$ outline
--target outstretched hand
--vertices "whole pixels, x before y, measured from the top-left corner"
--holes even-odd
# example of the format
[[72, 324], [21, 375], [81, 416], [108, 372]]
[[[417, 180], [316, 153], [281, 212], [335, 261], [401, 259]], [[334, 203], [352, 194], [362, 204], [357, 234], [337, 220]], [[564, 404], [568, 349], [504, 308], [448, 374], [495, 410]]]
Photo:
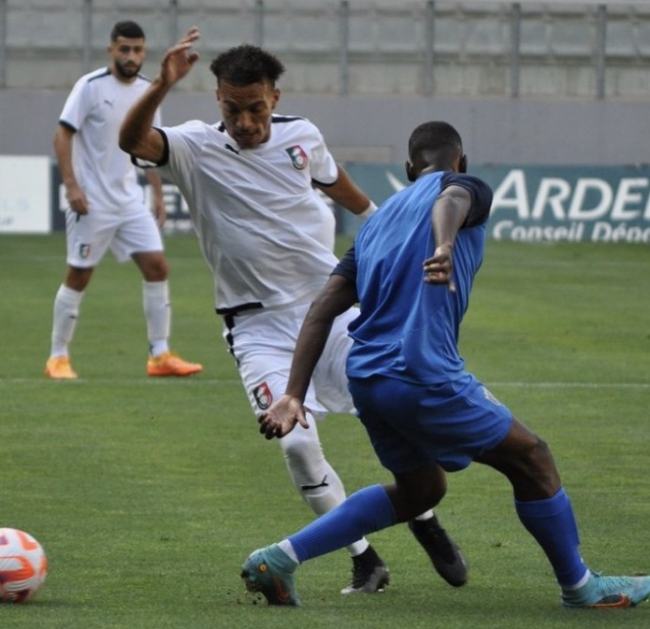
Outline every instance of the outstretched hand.
[[185, 77], [199, 58], [199, 52], [189, 50], [200, 37], [199, 28], [193, 25], [187, 32], [175, 45], [168, 49], [161, 63], [161, 71], [160, 76], [167, 85], [173, 85]]
[[425, 274], [424, 278], [424, 282], [430, 284], [446, 284], [450, 292], [455, 292], [456, 288], [452, 278], [453, 264], [453, 260], [452, 256], [453, 250], [450, 245], [443, 245], [436, 248], [432, 257], [425, 260], [423, 266]]
[[259, 428], [260, 433], [264, 435], [266, 439], [281, 438], [293, 430], [296, 424], [300, 424], [305, 429], [309, 428], [305, 415], [305, 410], [302, 403], [298, 398], [287, 395], [284, 395], [272, 405], [269, 410], [258, 418]]

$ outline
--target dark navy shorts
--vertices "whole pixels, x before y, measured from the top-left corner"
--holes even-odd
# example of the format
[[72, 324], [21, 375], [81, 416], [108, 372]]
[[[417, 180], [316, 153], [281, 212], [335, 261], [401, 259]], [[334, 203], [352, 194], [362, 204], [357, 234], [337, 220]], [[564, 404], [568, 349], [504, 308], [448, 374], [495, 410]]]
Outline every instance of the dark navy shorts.
[[465, 372], [461, 379], [441, 385], [423, 385], [381, 376], [365, 379], [350, 378], [349, 385], [358, 414], [367, 431], [375, 451], [383, 466], [395, 473], [406, 473], [433, 461], [449, 472], [465, 469], [474, 458], [493, 449], [505, 438], [514, 420], [511, 411], [497, 400], [473, 375]]

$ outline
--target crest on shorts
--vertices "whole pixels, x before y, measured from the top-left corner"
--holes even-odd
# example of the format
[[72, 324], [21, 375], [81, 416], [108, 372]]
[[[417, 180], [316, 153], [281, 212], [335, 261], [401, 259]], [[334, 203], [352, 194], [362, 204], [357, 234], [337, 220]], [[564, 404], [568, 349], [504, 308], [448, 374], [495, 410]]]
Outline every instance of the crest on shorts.
[[308, 163], [308, 157], [306, 153], [300, 145], [296, 145], [286, 149], [286, 151], [289, 155], [292, 161], [294, 167], [299, 170], [302, 170], [306, 168]]
[[272, 405], [273, 399], [271, 391], [269, 387], [266, 382], [264, 382], [254, 387], [253, 392], [252, 392], [258, 406], [262, 410], [266, 410]]
[[79, 255], [81, 259], [87, 259], [90, 254], [91, 245], [89, 244], [83, 244], [79, 245]]
[[485, 387], [483, 387], [483, 394], [486, 399], [491, 402], [495, 405], [497, 406], [501, 406], [501, 404], [497, 398]]

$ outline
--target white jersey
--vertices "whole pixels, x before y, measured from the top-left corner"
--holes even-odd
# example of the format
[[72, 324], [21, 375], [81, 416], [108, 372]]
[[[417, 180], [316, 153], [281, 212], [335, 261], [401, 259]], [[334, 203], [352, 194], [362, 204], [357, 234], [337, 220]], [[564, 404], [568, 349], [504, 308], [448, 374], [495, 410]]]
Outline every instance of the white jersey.
[[[151, 82], [140, 75], [131, 83], [121, 82], [112, 75], [107, 67], [84, 75], [76, 83], [68, 97], [59, 119], [59, 123], [74, 131], [73, 142], [73, 169], [78, 183], [86, 195], [90, 210], [114, 212], [122, 212], [143, 207], [144, 197], [142, 187], [138, 184], [136, 170], [127, 154], [118, 147], [118, 140], [121, 124], [128, 110], [149, 86]], [[156, 112], [156, 124], [160, 124], [160, 113]]]
[[335, 226], [334, 214], [312, 186], [313, 181], [326, 185], [334, 184], [338, 176], [338, 168], [319, 131], [310, 121], [301, 118], [273, 115], [269, 140], [254, 149], [241, 149], [226, 131], [223, 123], [209, 125], [200, 121], [191, 121], [179, 126], [162, 128], [168, 150], [160, 165], [160, 172], [178, 186], [188, 205], [203, 253], [214, 274], [216, 303], [219, 313], [253, 307], [273, 308], [311, 300], [324, 284], [337, 261], [333, 253]]

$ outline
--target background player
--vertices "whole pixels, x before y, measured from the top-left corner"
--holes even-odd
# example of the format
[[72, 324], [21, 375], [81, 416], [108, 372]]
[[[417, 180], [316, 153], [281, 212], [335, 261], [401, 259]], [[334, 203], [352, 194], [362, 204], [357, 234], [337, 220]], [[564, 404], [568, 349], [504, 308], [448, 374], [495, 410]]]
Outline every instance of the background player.
[[110, 246], [119, 262], [132, 258], [143, 275], [143, 302], [150, 352], [146, 370], [149, 376], [185, 376], [202, 371], [202, 365], [186, 362], [168, 350], [171, 317], [168, 282], [168, 267], [159, 230], [166, 218], [160, 177], [153, 173], [146, 174], [154, 189], [154, 217], [144, 203], [142, 187], [138, 184], [136, 172], [127, 154], [118, 148], [119, 129], [126, 111], [150, 83], [139, 74], [146, 53], [145, 36], [141, 27], [131, 20], [115, 23], [108, 48], [109, 66], [87, 74], [78, 80], [65, 103], [54, 138], [54, 147], [69, 206], [66, 212], [67, 232], [67, 274], [55, 297], [53, 320], [51, 353], [45, 368], [46, 375], [55, 379], [77, 379], [68, 354], [78, 317], [80, 304], [95, 267]]
[[[224, 319], [224, 337], [235, 360], [255, 414], [263, 413], [285, 388], [297, 335], [308, 306], [338, 261], [333, 253], [335, 226], [334, 216], [313, 186], [356, 215], [369, 214], [375, 206], [335, 162], [317, 128], [304, 118], [274, 114], [281, 93], [275, 83], [285, 69], [278, 59], [257, 47], [241, 46], [228, 50], [210, 63], [217, 80], [217, 101], [223, 120], [213, 125], [194, 120], [175, 127], [157, 128], [154, 115], [169, 90], [191, 70], [199, 54], [189, 50], [200, 35], [194, 27], [163, 58], [160, 74], [127, 115], [120, 134], [120, 146], [137, 158], [158, 166], [161, 172], [176, 184], [187, 201], [200, 246], [214, 277], [217, 311]], [[353, 408], [343, 366], [350, 342], [345, 329], [355, 315], [353, 309], [339, 317], [308, 392], [310, 431], [297, 431], [279, 442], [292, 482], [315, 514], [324, 514], [345, 499], [343, 484], [323, 454], [315, 420], [329, 411], [348, 412]], [[453, 585], [462, 585], [467, 579], [464, 559], [431, 511], [411, 527], [444, 578]], [[388, 569], [365, 539], [356, 539], [346, 544], [353, 559], [352, 582], [342, 593], [378, 592], [388, 583]]]
[[568, 607], [622, 608], [636, 605], [650, 596], [650, 577], [608, 577], [590, 572], [579, 553], [579, 535], [571, 503], [564, 490], [548, 444], [522, 425], [465, 367], [458, 351], [458, 330], [467, 307], [474, 278], [482, 263], [492, 192], [485, 182], [465, 174], [467, 163], [460, 136], [450, 124], [432, 121], [416, 128], [410, 137], [407, 177], [414, 184], [389, 198], [359, 231], [353, 248], [346, 254], [311, 307], [298, 338], [286, 394], [260, 419], [261, 431], [267, 438], [286, 437], [298, 422], [306, 429], [304, 400], [310, 379], [334, 319], [358, 301], [361, 315], [349, 326], [353, 342], [346, 366], [355, 407], [382, 464], [394, 474], [394, 484], [369, 486], [350, 496], [344, 503], [283, 541], [252, 553], [244, 563], [242, 575], [249, 590], [261, 591], [272, 604], [300, 605], [293, 583], [297, 564], [341, 547], [350, 540], [410, 519], [422, 510], [438, 503], [447, 491], [445, 473], [465, 469], [474, 459], [504, 474], [512, 485], [517, 516], [546, 554], [561, 590], [562, 603]]

